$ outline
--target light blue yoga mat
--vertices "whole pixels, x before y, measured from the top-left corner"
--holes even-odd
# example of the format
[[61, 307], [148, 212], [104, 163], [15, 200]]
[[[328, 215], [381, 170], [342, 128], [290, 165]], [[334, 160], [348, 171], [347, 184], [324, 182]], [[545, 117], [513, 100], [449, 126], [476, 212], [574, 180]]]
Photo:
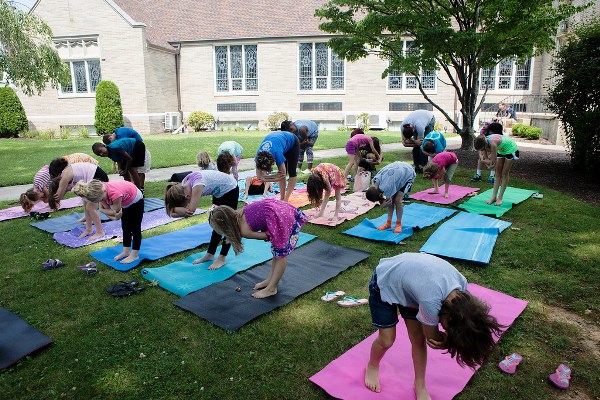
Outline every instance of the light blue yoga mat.
[[415, 203], [412, 203], [403, 207], [402, 223], [403, 231], [397, 234], [393, 232], [396, 222], [395, 211], [393, 215], [392, 228], [380, 231], [377, 228], [385, 223], [387, 219], [387, 213], [375, 219], [365, 219], [358, 225], [343, 232], [346, 234], [363, 238], [387, 242], [398, 243], [404, 239], [411, 236], [415, 228], [421, 229], [439, 222], [455, 213], [457, 211], [447, 208], [432, 206]]
[[[79, 227], [83, 227], [84, 223], [77, 221], [83, 217], [85, 213], [73, 212], [73, 213], [59, 217], [54, 218], [52, 217], [38, 222], [30, 223], [30, 225], [50, 233], [66, 232]], [[157, 198], [144, 198], [144, 212], [147, 212], [159, 209], [164, 207], [164, 200]], [[98, 212], [102, 221], [106, 221], [110, 219], [101, 212]]]
[[[199, 253], [191, 255], [184, 259], [161, 267], [153, 268], [143, 268], [142, 275], [145, 279], [156, 280], [161, 287], [180, 296], [184, 296], [217, 282], [224, 281], [239, 272], [270, 260], [272, 256], [269, 242], [259, 240], [243, 239], [244, 251], [236, 256], [231, 248], [227, 258], [227, 263], [222, 267], [216, 270], [207, 270], [212, 261], [208, 261], [194, 266], [193, 261], [202, 257], [206, 252]], [[304, 233], [300, 233], [297, 248], [317, 237]], [[214, 253], [218, 255], [220, 251], [220, 246]]]
[[486, 202], [491, 199], [493, 189], [490, 189], [478, 195], [471, 198], [464, 203], [459, 205], [458, 207], [474, 214], [478, 214], [493, 215], [497, 217], [501, 216], [511, 209], [513, 205], [517, 204], [531, 197], [533, 194], [539, 192], [536, 190], [529, 190], [510, 187], [507, 187], [503, 197], [503, 203], [499, 207], [493, 204], [489, 205]]
[[106, 248], [90, 253], [92, 257], [120, 271], [127, 271], [137, 266], [145, 259], [154, 260], [183, 251], [192, 249], [201, 245], [209, 242], [212, 233], [212, 229], [208, 223], [202, 223], [190, 227], [145, 239], [143, 237], [139, 255], [139, 259], [129, 264], [122, 264], [118, 261], [113, 261], [114, 257], [122, 252], [123, 246], [119, 245], [112, 247]]
[[442, 224], [430, 237], [420, 250], [421, 252], [453, 258], [482, 263], [489, 263], [496, 240], [499, 234], [512, 224], [508, 222], [489, 217], [465, 212], [460, 212], [456, 216]]

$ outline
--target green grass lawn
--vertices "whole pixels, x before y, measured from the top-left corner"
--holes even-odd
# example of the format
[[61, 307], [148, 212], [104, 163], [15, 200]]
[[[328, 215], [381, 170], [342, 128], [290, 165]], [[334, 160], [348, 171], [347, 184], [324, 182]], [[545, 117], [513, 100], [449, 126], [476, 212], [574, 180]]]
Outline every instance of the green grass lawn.
[[[86, 139], [48, 140], [26, 139], [4, 139], [0, 140], [0, 174], [0, 186], [7, 186], [32, 183], [34, 175], [42, 165], [49, 164], [52, 159], [76, 152], [82, 152], [94, 156], [91, 149], [93, 143], [101, 141], [100, 136]], [[144, 136], [144, 141], [152, 156], [152, 168], [158, 168], [192, 164], [196, 164], [196, 154], [203, 149], [216, 159], [216, 150], [222, 142], [228, 140], [234, 140], [241, 144], [244, 149], [244, 158], [254, 157], [257, 147], [268, 132], [262, 131], [245, 131], [239, 132], [229, 131], [219, 132], [199, 132], [177, 135], [165, 134]], [[319, 137], [314, 148], [316, 150], [336, 148], [344, 148], [350, 132], [330, 131], [319, 132]], [[370, 132], [384, 143], [400, 142], [400, 132], [375, 132]], [[100, 166], [109, 173], [112, 171], [112, 162], [107, 158], [96, 157], [100, 162]]]
[[[418, 231], [402, 245], [386, 244], [343, 235], [343, 231], [361, 222], [361, 217], [334, 228], [306, 225], [302, 230], [329, 242], [372, 252], [371, 257], [285, 306], [258, 318], [232, 335], [171, 304], [178, 297], [158, 287], [150, 287], [141, 294], [122, 299], [110, 297], [104, 290], [116, 281], [141, 279], [141, 267], [158, 267], [206, 249], [206, 246], [149, 263], [124, 274], [100, 264], [98, 275], [88, 276], [74, 267], [92, 261], [88, 252], [116, 244], [106, 241], [75, 250], [56, 245], [49, 234], [30, 227], [28, 218], [0, 222], [1, 260], [0, 305], [16, 313], [56, 341], [53, 345], [0, 374], [0, 399], [249, 399], [327, 399], [323, 391], [308, 381], [309, 377], [373, 332], [368, 307], [346, 309], [318, 300], [328, 290], [342, 290], [359, 297], [368, 297], [367, 283], [379, 259], [407, 251], [417, 251], [438, 225]], [[470, 281], [529, 301], [529, 306], [500, 341], [500, 354], [479, 370], [457, 399], [564, 399], [574, 392], [591, 399], [600, 397], [600, 361], [582, 344], [586, 334], [567, 323], [554, 320], [548, 306], [559, 307], [587, 320], [597, 328], [600, 305], [600, 207], [581, 202], [559, 192], [513, 178], [512, 186], [542, 191], [544, 200], [530, 199], [512, 209], [502, 218], [514, 224], [498, 237], [490, 265], [451, 261]], [[546, 377], [563, 361], [573, 368], [572, 386], [565, 395], [549, 385]], [[517, 351], [525, 357], [514, 377], [501, 373], [496, 365], [500, 358]], [[204, 214], [144, 232], [145, 238], [206, 221]], [[68, 264], [59, 270], [43, 271], [39, 265], [48, 258], [59, 258]], [[453, 183], [472, 186], [469, 178], [473, 172], [459, 167]], [[147, 183], [146, 196], [161, 197], [166, 183]], [[431, 183], [419, 178], [413, 186], [413, 192], [427, 188]], [[388, 153], [385, 160], [408, 159], [409, 153]], [[174, 138], [186, 142], [206, 138], [202, 134]], [[377, 206], [365, 216], [372, 218], [382, 215], [385, 211]], [[342, 167], [346, 158], [329, 159]], [[204, 198], [200, 206], [207, 207], [211, 199]], [[68, 210], [52, 214], [56, 216], [73, 212]], [[485, 190], [490, 185], [478, 183]]]

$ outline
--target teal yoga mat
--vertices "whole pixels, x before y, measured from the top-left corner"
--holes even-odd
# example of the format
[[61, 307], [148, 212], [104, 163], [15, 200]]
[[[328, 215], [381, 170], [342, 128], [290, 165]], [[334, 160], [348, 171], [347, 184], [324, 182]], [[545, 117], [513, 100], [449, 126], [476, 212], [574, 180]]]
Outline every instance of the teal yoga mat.
[[209, 242], [212, 233], [212, 229], [208, 223], [201, 223], [190, 227], [145, 239], [143, 238], [139, 255], [139, 259], [129, 264], [122, 264], [118, 261], [113, 261], [114, 256], [120, 254], [124, 246], [120, 245], [106, 248], [90, 253], [92, 257], [120, 271], [127, 271], [137, 266], [145, 259], [156, 260], [182, 251], [189, 250]]
[[481, 263], [489, 263], [498, 235], [512, 224], [511, 223], [485, 216], [463, 212], [459, 212], [456, 216], [442, 224], [430, 237], [420, 250], [421, 252]]
[[354, 236], [379, 241], [398, 243], [404, 239], [411, 236], [416, 228], [421, 229], [439, 222], [455, 213], [457, 211], [446, 208], [413, 203], [403, 207], [402, 223], [403, 231], [397, 234], [393, 232], [396, 222], [395, 211], [392, 222], [392, 228], [380, 232], [377, 228], [385, 223], [387, 218], [387, 213], [375, 219], [365, 219], [358, 225], [343, 232], [343, 233]]
[[[154, 268], [143, 268], [142, 275], [145, 279], [156, 280], [161, 287], [180, 296], [184, 296], [190, 293], [210, 285], [227, 279], [239, 272], [272, 259], [269, 242], [249, 239], [243, 239], [244, 251], [236, 256], [232, 249], [228, 255], [226, 265], [216, 270], [207, 270], [212, 261], [194, 265], [193, 261], [202, 257], [206, 252], [199, 253], [189, 256], [183, 260], [160, 267]], [[297, 244], [297, 248], [317, 237], [306, 233], [301, 233]], [[216, 255], [221, 251], [219, 246]]]
[[510, 187], [507, 187], [503, 197], [503, 203], [501, 206], [489, 205], [485, 203], [491, 198], [494, 189], [490, 189], [478, 195], [473, 197], [458, 207], [474, 214], [478, 214], [493, 215], [497, 217], [501, 216], [511, 209], [513, 205], [520, 203], [531, 197], [531, 195], [538, 192], [537, 190], [529, 190]]

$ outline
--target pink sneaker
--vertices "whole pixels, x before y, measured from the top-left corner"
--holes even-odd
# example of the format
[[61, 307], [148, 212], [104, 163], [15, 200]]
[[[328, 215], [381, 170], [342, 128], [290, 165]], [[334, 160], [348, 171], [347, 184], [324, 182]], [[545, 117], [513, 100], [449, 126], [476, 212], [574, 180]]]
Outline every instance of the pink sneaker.
[[560, 364], [556, 370], [557, 371], [549, 376], [550, 381], [556, 386], [561, 389], [566, 389], [569, 387], [571, 376], [571, 370], [568, 366], [564, 364]]
[[514, 353], [510, 355], [505, 357], [505, 359], [501, 361], [498, 365], [500, 369], [504, 372], [508, 374], [515, 374], [516, 370], [516, 368], [520, 363], [522, 360], [522, 356], [517, 353]]

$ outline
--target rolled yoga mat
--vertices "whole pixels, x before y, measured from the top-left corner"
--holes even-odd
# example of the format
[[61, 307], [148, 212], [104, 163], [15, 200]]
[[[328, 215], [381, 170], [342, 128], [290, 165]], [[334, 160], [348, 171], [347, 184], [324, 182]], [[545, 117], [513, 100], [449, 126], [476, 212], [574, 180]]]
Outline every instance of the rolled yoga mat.
[[139, 254], [139, 259], [129, 264], [121, 264], [120, 261], [114, 261], [113, 258], [122, 252], [123, 246], [119, 245], [106, 248], [90, 253], [95, 259], [120, 271], [127, 271], [139, 265], [144, 259], [155, 260], [183, 251], [192, 249], [201, 245], [209, 242], [212, 233], [212, 229], [208, 223], [202, 223], [186, 228], [149, 238], [143, 239]]
[[536, 190], [529, 190], [510, 187], [507, 187], [503, 197], [503, 202], [501, 206], [497, 206], [493, 204], [489, 205], [485, 203], [492, 198], [493, 189], [490, 189], [478, 195], [471, 198], [464, 203], [459, 205], [458, 207], [471, 213], [478, 214], [493, 215], [497, 217], [501, 216], [511, 209], [513, 205], [520, 203], [531, 197], [533, 194], [539, 192]]
[[[227, 279], [239, 272], [246, 270], [251, 267], [265, 262], [272, 258], [269, 242], [244, 238], [242, 242], [244, 246], [244, 251], [236, 256], [232, 248], [227, 256], [227, 261], [224, 266], [216, 270], [208, 270], [207, 268], [214, 261], [208, 261], [198, 264], [193, 264], [193, 261], [204, 256], [206, 252], [194, 254], [182, 260], [168, 264], [162, 267], [152, 268], [143, 268], [142, 273], [143, 278], [150, 280], [157, 281], [160, 286], [169, 291], [180, 296], [184, 296], [190, 293], [210, 285]], [[300, 233], [296, 248], [297, 248], [317, 237], [310, 234]], [[215, 257], [219, 256], [221, 247], [219, 246], [215, 252]]]
[[[369, 359], [371, 345], [378, 335], [376, 332], [327, 365], [323, 369], [308, 379], [322, 388], [330, 395], [336, 398], [358, 400], [387, 399], [415, 399], [413, 386], [414, 374], [410, 344], [405, 324], [401, 321], [397, 325], [397, 336], [394, 344], [386, 353], [381, 362], [379, 372], [381, 392], [376, 394], [365, 387], [364, 380], [365, 368]], [[467, 367], [460, 367], [457, 362], [442, 350], [435, 350], [428, 348], [428, 358], [426, 376], [426, 386], [433, 400], [450, 400], [462, 391], [475, 372]], [[510, 327], [515, 320], [525, 309], [527, 302], [475, 284], [469, 284], [468, 290], [491, 306], [491, 312], [497, 319], [500, 324]], [[497, 393], [490, 393], [490, 398], [502, 398], [506, 393], [506, 387], [499, 384]], [[490, 360], [491, 364], [498, 361]]]
[[[261, 299], [255, 299], [251, 296], [254, 285], [267, 277], [271, 268], [271, 262], [261, 265], [222, 282], [216, 283], [179, 299], [174, 304], [199, 316], [228, 331], [235, 331], [254, 319], [274, 309], [287, 304], [300, 295], [313, 289], [350, 267], [369, 257], [371, 253], [328, 243], [316, 240], [297, 249], [287, 257], [287, 268], [278, 285], [278, 293], [273, 296]], [[242, 290], [236, 291], [237, 286]]]
[[36, 351], [41, 349], [53, 343], [53, 340], [40, 332], [15, 314], [1, 307], [0, 308], [0, 370], [3, 370]]

